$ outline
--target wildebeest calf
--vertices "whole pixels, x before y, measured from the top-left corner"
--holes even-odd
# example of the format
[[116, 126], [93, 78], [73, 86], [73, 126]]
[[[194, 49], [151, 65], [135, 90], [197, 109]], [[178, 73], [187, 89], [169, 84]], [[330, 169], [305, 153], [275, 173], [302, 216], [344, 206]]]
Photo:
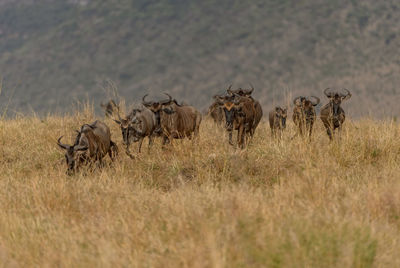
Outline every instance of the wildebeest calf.
[[295, 98], [293, 102], [295, 106], [293, 110], [293, 121], [298, 128], [301, 136], [303, 136], [305, 132], [308, 132], [309, 137], [311, 140], [312, 130], [316, 117], [316, 113], [314, 107], [320, 103], [320, 99], [314, 96], [310, 96], [316, 100], [314, 102], [305, 97], [300, 96], [300, 97]]
[[286, 127], [287, 112], [287, 108], [276, 107], [271, 111], [269, 113], [269, 122], [271, 130], [271, 135], [274, 137], [281, 137], [283, 131]]

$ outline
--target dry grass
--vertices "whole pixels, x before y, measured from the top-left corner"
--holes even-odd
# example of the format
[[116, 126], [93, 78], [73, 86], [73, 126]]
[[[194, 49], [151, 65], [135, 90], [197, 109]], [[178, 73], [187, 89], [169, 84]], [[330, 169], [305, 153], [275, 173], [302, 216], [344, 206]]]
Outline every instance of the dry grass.
[[[56, 147], [56, 140], [61, 134], [71, 141], [73, 133], [82, 123], [94, 121], [92, 113], [88, 110], [70, 117], [24, 118], [0, 121], [0, 265], [7, 267], [39, 266], [44, 267], [108, 267], [112, 266], [157, 267], [400, 267], [400, 126], [393, 122], [365, 120], [346, 123], [341, 142], [330, 143], [319, 121], [312, 143], [299, 139], [289, 140], [294, 133], [290, 124], [282, 142], [271, 140], [267, 123], [261, 125], [252, 144], [244, 151], [235, 150], [228, 145], [225, 133], [206, 120], [201, 128], [201, 139], [196, 143], [175, 141], [173, 147], [162, 150], [158, 140], [149, 154], [145, 150], [139, 158], [132, 160], [122, 153], [114, 164], [88, 175], [66, 176], [63, 152]], [[107, 118], [106, 123], [112, 127], [113, 138], [120, 146], [121, 138], [118, 126]]]

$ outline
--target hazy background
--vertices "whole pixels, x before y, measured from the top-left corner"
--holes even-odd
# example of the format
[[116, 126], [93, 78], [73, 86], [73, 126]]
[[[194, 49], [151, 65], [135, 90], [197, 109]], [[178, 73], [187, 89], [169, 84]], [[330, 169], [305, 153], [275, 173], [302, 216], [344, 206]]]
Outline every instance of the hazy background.
[[346, 103], [345, 108], [352, 117], [372, 115], [378, 118], [385, 116], [397, 116], [400, 112], [400, 55], [400, 2], [396, 0], [377, 1], [373, 0], [356, 1], [320, 0], [275, 0], [263, 1], [205, 0], [199, 1], [171, 0], [155, 1], [149, 0], [119, 1], [72, 0], [68, 1], [50, 0], [0, 0], [0, 75], [3, 81], [3, 90], [0, 96], [0, 106], [2, 110], [9, 104], [8, 115], [13, 115], [17, 111], [29, 115], [34, 111], [40, 114], [69, 112], [76, 101], [92, 100], [96, 107], [108, 97], [103, 89], [112, 80], [117, 86], [120, 94], [129, 103], [136, 102], [148, 91], [156, 98], [162, 97], [161, 92], [168, 91], [179, 100], [183, 100], [203, 110], [210, 104], [212, 94], [221, 92], [231, 83], [236, 87], [248, 87], [249, 81], [256, 87], [255, 96], [260, 99], [265, 110], [284, 101], [285, 97], [300, 94], [316, 94], [325, 102], [322, 92], [325, 87], [348, 88], [353, 92], [353, 98]]

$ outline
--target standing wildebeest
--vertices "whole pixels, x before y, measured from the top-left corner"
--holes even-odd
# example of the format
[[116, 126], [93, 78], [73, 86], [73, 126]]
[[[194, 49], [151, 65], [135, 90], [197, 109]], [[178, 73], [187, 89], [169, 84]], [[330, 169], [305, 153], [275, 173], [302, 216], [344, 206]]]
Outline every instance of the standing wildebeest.
[[115, 103], [115, 101], [111, 99], [105, 104], [101, 103], [100, 106], [104, 109], [106, 118], [107, 117], [111, 117], [119, 110], [119, 106]]
[[123, 143], [126, 147], [126, 153], [132, 158], [134, 157], [130, 154], [129, 147], [132, 142], [139, 142], [138, 151], [140, 154], [143, 141], [145, 137], [149, 137], [149, 150], [151, 146], [154, 138], [153, 133], [156, 127], [156, 118], [153, 112], [145, 107], [141, 109], [133, 109], [129, 115], [124, 119], [118, 114], [119, 120], [113, 120], [120, 125], [121, 130], [123, 139]]
[[218, 96], [217, 95], [212, 98], [214, 98], [214, 102], [212, 103], [208, 109], [208, 113], [207, 114], [213, 119], [215, 123], [219, 125], [223, 124], [224, 118], [224, 113], [223, 108], [219, 105], [217, 100]]
[[63, 136], [59, 138], [57, 143], [60, 148], [66, 150], [65, 156], [68, 168], [67, 173], [70, 175], [74, 173], [81, 165], [89, 163], [91, 164], [98, 161], [100, 166], [102, 165], [102, 159], [108, 153], [110, 157], [113, 160], [118, 151], [116, 144], [111, 140], [111, 135], [109, 127], [101, 121], [96, 120], [93, 124], [84, 124], [78, 132], [74, 145], [68, 145], [60, 143]]
[[293, 102], [294, 104], [293, 115], [292, 119], [295, 124], [299, 129], [300, 136], [304, 136], [304, 132], [308, 132], [309, 138], [311, 139], [313, 125], [316, 118], [316, 114], [314, 106], [316, 106], [320, 103], [320, 99], [318, 97], [310, 96], [317, 101], [313, 102], [304, 96], [300, 96], [295, 98]]
[[251, 89], [244, 89], [240, 88], [236, 90], [231, 90], [231, 86], [227, 89], [227, 93], [231, 95], [235, 95], [234, 94], [251, 99], [253, 102], [254, 107], [255, 111], [254, 120], [251, 131], [251, 136], [253, 136], [258, 125], [262, 118], [263, 114], [262, 108], [260, 103], [251, 96], [254, 90], [254, 88], [250, 83]]
[[169, 95], [165, 93], [170, 99], [164, 101], [156, 102], [151, 102], [145, 101], [145, 97], [148, 95], [144, 95], [142, 104], [150, 109], [154, 113], [156, 117], [157, 125], [156, 132], [163, 135], [163, 145], [170, 142], [172, 138], [173, 139], [181, 139], [187, 137], [191, 139], [193, 135], [197, 137], [199, 133], [199, 129], [202, 119], [201, 113], [192, 106], [178, 104], [176, 100]]
[[238, 131], [237, 139], [237, 143], [239, 147], [243, 149], [245, 145], [246, 141], [246, 137], [252, 137], [254, 133], [255, 128], [254, 126], [255, 120], [254, 120], [256, 111], [255, 109], [253, 100], [247, 97], [243, 97], [236, 94], [232, 95], [233, 96], [218, 97], [218, 102], [224, 110], [226, 123], [225, 127], [229, 134], [229, 144], [233, 145], [232, 138], [232, 134], [234, 130]]
[[327, 131], [328, 136], [331, 140], [333, 139], [332, 135], [333, 135], [336, 128], [338, 129], [340, 134], [342, 125], [345, 120], [345, 114], [344, 110], [340, 106], [342, 101], [350, 99], [352, 95], [347, 89], [343, 89], [346, 91], [346, 94], [328, 92], [329, 88], [324, 90], [324, 94], [328, 97], [329, 103], [322, 107], [320, 113], [320, 117]]
[[287, 112], [287, 108], [275, 107], [275, 109], [269, 112], [269, 122], [271, 130], [271, 135], [276, 138], [277, 134], [281, 137], [283, 131], [286, 127]]

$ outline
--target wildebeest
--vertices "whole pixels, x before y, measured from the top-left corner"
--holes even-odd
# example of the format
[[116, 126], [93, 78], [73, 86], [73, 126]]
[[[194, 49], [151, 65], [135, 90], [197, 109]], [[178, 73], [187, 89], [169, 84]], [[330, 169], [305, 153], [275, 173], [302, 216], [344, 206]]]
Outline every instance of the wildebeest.
[[269, 112], [269, 122], [271, 130], [271, 134], [274, 138], [278, 135], [280, 137], [282, 133], [282, 132], [286, 127], [287, 112], [287, 108], [286, 107], [282, 108], [278, 106], [273, 109], [273, 110]]
[[217, 95], [212, 98], [214, 98], [214, 102], [212, 103], [208, 109], [208, 110], [207, 114], [213, 119], [215, 123], [219, 125], [223, 124], [224, 118], [224, 113], [223, 109], [218, 103], [217, 99]]
[[231, 95], [238, 95], [244, 97], [250, 98], [253, 102], [254, 107], [255, 111], [254, 120], [251, 131], [251, 136], [253, 136], [258, 125], [262, 118], [263, 114], [262, 108], [260, 103], [251, 96], [254, 91], [254, 87], [250, 84], [251, 88], [250, 89], [246, 89], [240, 88], [236, 90], [231, 90], [231, 86], [227, 89], [227, 93]]
[[100, 105], [103, 109], [105, 112], [105, 116], [107, 117], [111, 117], [119, 110], [119, 106], [115, 103], [115, 101], [111, 99], [105, 104], [101, 103]]
[[155, 114], [157, 125], [156, 132], [163, 135], [163, 145], [170, 142], [173, 139], [181, 139], [187, 137], [191, 140], [192, 136], [197, 137], [199, 133], [199, 129], [202, 119], [201, 113], [192, 106], [179, 104], [169, 94], [165, 93], [170, 99], [157, 102], [145, 101], [146, 94], [143, 98], [142, 104], [150, 109]]
[[65, 155], [66, 161], [68, 167], [67, 172], [70, 175], [79, 169], [79, 167], [85, 164], [97, 162], [102, 166], [102, 160], [107, 153], [113, 161], [118, 151], [117, 145], [111, 140], [111, 135], [109, 127], [101, 121], [97, 120], [91, 124], [86, 124], [82, 125], [80, 130], [79, 130], [73, 145], [69, 145], [61, 143], [62, 135], [57, 142], [58, 146], [66, 151]]
[[314, 102], [303, 96], [300, 96], [295, 98], [293, 102], [294, 106], [292, 119], [295, 124], [299, 129], [300, 136], [304, 136], [304, 132], [308, 132], [309, 137], [311, 140], [312, 130], [316, 117], [315, 107], [320, 103], [320, 99], [314, 96], [310, 96], [316, 100]]
[[152, 144], [154, 136], [153, 134], [157, 124], [155, 115], [152, 111], [145, 107], [140, 109], [134, 109], [123, 119], [118, 112], [118, 120], [114, 119], [115, 122], [120, 125], [121, 130], [123, 139], [123, 143], [126, 147], [126, 152], [132, 159], [133, 157], [129, 150], [130, 142], [139, 142], [138, 151], [140, 154], [143, 141], [145, 137], [149, 137], [149, 150]]
[[350, 99], [352, 95], [347, 89], [343, 89], [346, 91], [346, 94], [338, 93], [339, 92], [332, 93], [334, 92], [328, 92], [329, 88], [324, 90], [324, 94], [328, 97], [329, 103], [322, 107], [320, 113], [320, 117], [327, 131], [328, 136], [331, 140], [333, 139], [332, 135], [333, 135], [335, 130], [338, 129], [340, 134], [342, 125], [345, 120], [345, 113], [341, 106], [342, 101]]
[[254, 101], [247, 97], [243, 97], [236, 94], [232, 94], [234, 95], [222, 97], [220, 95], [218, 98], [218, 102], [224, 110], [226, 123], [225, 127], [228, 132], [229, 136], [229, 143], [233, 146], [232, 138], [232, 134], [234, 130], [238, 131], [237, 139], [237, 143], [240, 148], [244, 148], [246, 141], [246, 137], [252, 137], [254, 133], [255, 127], [254, 129], [255, 120], [254, 120], [256, 111], [254, 105]]

